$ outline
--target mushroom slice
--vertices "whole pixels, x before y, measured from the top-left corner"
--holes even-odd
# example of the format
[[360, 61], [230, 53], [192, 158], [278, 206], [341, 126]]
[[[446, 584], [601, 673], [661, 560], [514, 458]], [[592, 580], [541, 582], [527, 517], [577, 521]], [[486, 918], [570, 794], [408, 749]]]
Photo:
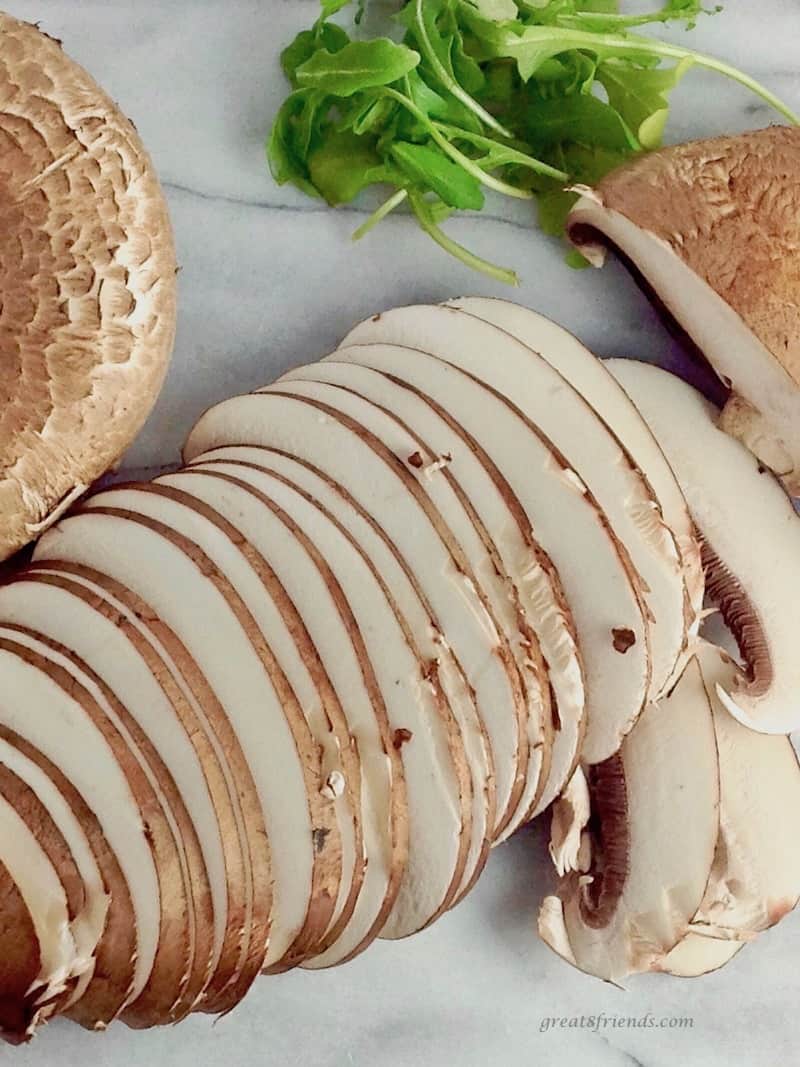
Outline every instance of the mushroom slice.
[[725, 966], [744, 946], [745, 942], [712, 938], [692, 931], [686, 934], [683, 938], [653, 969], [677, 977], [691, 978], [704, 976]]
[[245, 605], [271, 649], [298, 700], [314, 742], [321, 755], [320, 790], [334, 805], [342, 850], [342, 869], [338, 898], [330, 923], [335, 927], [352, 911], [363, 877], [363, 853], [358, 786], [360, 775], [358, 752], [349, 737], [341, 706], [320, 672], [315, 649], [283, 587], [262, 556], [252, 546], [239, 529], [202, 500], [183, 491], [184, 484], [191, 489], [198, 481], [178, 474], [141, 486], [113, 490], [105, 502], [157, 520], [200, 548], [225, 577]]
[[[467, 882], [492, 839], [511, 832], [535, 804], [542, 775], [545, 742], [541, 685], [508, 588], [473, 517], [469, 501], [450, 476], [443, 455], [431, 449], [409, 425], [398, 417], [404, 391], [395, 400], [391, 382], [368, 370], [349, 364], [319, 363], [280, 379], [274, 389], [315, 399], [347, 415], [385, 445], [396, 456], [405, 461], [410, 475], [416, 480], [457, 545], [472, 580], [497, 629], [502, 645], [501, 654], [521, 699], [510, 705], [504, 717], [509, 727], [502, 737], [492, 736], [493, 745], [505, 740], [507, 749], [492, 748], [499, 802], [495, 823], [487, 821], [486, 782], [489, 771], [484, 740], [473, 702], [450, 703], [463, 737], [473, 783], [473, 846], [468, 863]], [[370, 376], [385, 404], [381, 406], [363, 394], [370, 389], [362, 381]]]
[[125, 771], [138, 804], [155, 861], [159, 882], [161, 932], [153, 967], [143, 992], [125, 1008], [123, 1016], [130, 1026], [141, 1027], [177, 1021], [187, 1015], [205, 987], [209, 975], [212, 918], [208, 881], [197, 837], [175, 783], [155, 748], [122, 702], [73, 650], [25, 625], [4, 623], [1, 632], [25, 650], [24, 654], [43, 658], [45, 663], [55, 665], [63, 684], [73, 686], [78, 697], [84, 700], [90, 719], [111, 745]]
[[76, 895], [80, 898], [80, 886], [69, 889], [75, 871], [65, 869], [72, 858], [51, 822], [42, 826], [37, 817], [46, 812], [24, 784], [5, 768], [0, 767], [0, 898], [3, 919], [0, 932], [0, 1036], [16, 1044], [29, 1040], [38, 1026], [56, 1010], [59, 999], [88, 964], [76, 944], [72, 923], [76, 916]]
[[[244, 476], [258, 491], [298, 527], [328, 565], [352, 613], [363, 643], [362, 671], [372, 671], [391, 732], [391, 744], [398, 749], [402, 761], [408, 822], [408, 859], [392, 908], [380, 936], [404, 936], [427, 924], [452, 900], [465, 866], [470, 835], [469, 780], [461, 737], [440, 692], [435, 673], [428, 671], [411, 634], [361, 552], [346, 535], [297, 489], [265, 471], [253, 471]], [[273, 430], [280, 422], [283, 397], [268, 418]], [[293, 401], [286, 401], [285, 409], [292, 416]], [[369, 452], [369, 445], [359, 441], [359, 448]], [[308, 407], [313, 422], [314, 410]]]
[[720, 424], [750, 447], [760, 460], [781, 476], [792, 495], [800, 495], [800, 296], [798, 288], [798, 250], [800, 227], [794, 205], [800, 191], [800, 130], [787, 127], [774, 127], [741, 135], [688, 143], [650, 153], [612, 172], [595, 190], [586, 189], [568, 219], [571, 240], [594, 265], [602, 266], [606, 247], [617, 249], [730, 390]]
[[[70, 974], [65, 972], [65, 989], [61, 995], [45, 1004], [40, 1001], [41, 990], [28, 983], [26, 995], [34, 995], [40, 1019], [55, 1013], [61, 1014], [85, 992], [94, 972], [97, 950], [104, 932], [109, 912], [110, 899], [88, 837], [68, 800], [55, 784], [35, 752], [25, 752], [7, 737], [0, 735], [0, 790], [5, 798], [25, 820], [57, 871], [65, 890], [76, 957]], [[34, 1017], [27, 1028], [32, 1034], [38, 1020]], [[3, 1017], [0, 1028], [8, 1030], [8, 1019]], [[14, 937], [14, 923], [8, 923], [9, 936]], [[9, 953], [4, 950], [1, 957], [9, 959]], [[8, 1004], [9, 998], [0, 996]], [[18, 1034], [24, 1028], [16, 1027]]]
[[723, 651], [703, 642], [697, 653], [713, 712], [720, 766], [720, 830], [714, 864], [703, 901], [694, 920], [695, 927], [708, 929], [712, 936], [747, 940], [777, 923], [796, 906], [800, 897], [800, 837], [791, 814], [800, 810], [800, 765], [789, 737], [760, 734], [742, 725], [728, 712], [717, 694], [733, 689], [739, 669]]
[[709, 599], [718, 606], [739, 647], [747, 671], [733, 679], [731, 691], [720, 690], [720, 698], [731, 713], [756, 730], [784, 733], [800, 726], [800, 669], [794, 625], [800, 593], [800, 519], [780, 486], [741, 444], [717, 428], [715, 408], [690, 386], [662, 369], [630, 360], [609, 360], [607, 364], [650, 424], [678, 478], [701, 536]]
[[[111, 608], [94, 592], [72, 579], [45, 572], [25, 571], [25, 579], [10, 583], [3, 589], [2, 612], [5, 621], [29, 627], [72, 651], [107, 685], [138, 737], [137, 744], [166, 785], [162, 791], [180, 826], [179, 831], [190, 867], [186, 873], [194, 899], [196, 918], [196, 954], [199, 967], [203, 958], [202, 995], [209, 976], [216, 969], [222, 949], [227, 919], [227, 891], [223, 854], [216, 812], [209, 793], [207, 772], [197, 752], [204, 753], [203, 744], [194, 745], [205, 737], [194, 716], [181, 718], [131, 638], [131, 628], [120, 608]], [[199, 992], [190, 988], [190, 1004], [194, 1004]]]
[[166, 204], [150, 161], [135, 130], [85, 70], [67, 56], [58, 42], [29, 24], [0, 13], [3, 60], [0, 66], [0, 153], [4, 162], [0, 197], [0, 293], [0, 363], [3, 369], [3, 397], [0, 412], [0, 560], [36, 537], [121, 456], [140, 429], [160, 390], [173, 344], [175, 319], [175, 256]]
[[[544, 809], [563, 786], [574, 765], [583, 722], [584, 684], [571, 623], [554, 569], [532, 537], [524, 508], [484, 451], [443, 408], [392, 372], [326, 360], [309, 369], [325, 377], [348, 370], [359, 378], [359, 390], [386, 401], [384, 406], [425, 433], [424, 441], [430, 452], [427, 465], [417, 447], [403, 458], [425, 487], [432, 478], [447, 478], [458, 490], [489, 550], [498, 574], [506, 574], [508, 603], [516, 608], [524, 649], [532, 661], [524, 676], [527, 682], [529, 745], [537, 746], [535, 732], [540, 722], [545, 745], [553, 745], [541, 762], [542, 781], [533, 783], [533, 767], [513, 818], [499, 821], [496, 832], [505, 836], [523, 819]], [[484, 711], [498, 775], [508, 779], [514, 764], [508, 746], [510, 720], [501, 705]], [[397, 349], [397, 373], [401, 374], [407, 362], [405, 349]], [[538, 680], [541, 711], [537, 713], [534, 686]], [[385, 573], [388, 564], [379, 565]]]
[[[537, 619], [541, 601], [529, 603], [529, 623], [538, 631], [556, 697], [561, 730], [555, 741], [548, 796], [552, 801], [570, 778], [580, 750], [585, 761], [597, 762], [615, 751], [640, 712], [650, 685], [648, 631], [640, 596], [605, 517], [587, 487], [527, 417], [514, 404], [469, 373], [424, 351], [392, 345], [356, 345], [339, 351], [336, 357], [388, 372], [448, 413], [453, 424], [461, 429], [465, 447], [480, 451], [483, 461], [491, 466], [497, 483], [507, 487], [507, 500], [518, 499], [528, 530], [528, 543], [538, 545], [558, 579], [577, 632], [577, 654], [585, 665], [587, 726], [584, 737], [583, 706], [575, 707], [575, 689], [566, 688], [562, 704], [561, 670], [574, 668], [575, 642], [564, 643], [565, 626], [558, 633], [560, 644], [545, 638], [546, 625], [559, 602], [550, 595], [542, 622]], [[523, 589], [526, 564], [538, 565], [542, 555], [532, 561], [529, 554], [521, 563]], [[589, 571], [575, 566], [576, 559], [592, 559]], [[595, 725], [591, 726], [591, 701], [596, 706]]]
[[[343, 347], [374, 343], [395, 343], [425, 351], [475, 378], [519, 413], [593, 500], [613, 538], [618, 555], [646, 615], [650, 666], [650, 685], [647, 695], [655, 699], [674, 670], [686, 637], [685, 593], [677, 548], [658, 511], [653, 493], [602, 419], [564, 377], [539, 354], [493, 324], [449, 306], [418, 306], [395, 309], [355, 326], [343, 343]], [[594, 743], [590, 714], [586, 742], [590, 751]]]
[[[586, 831], [590, 861], [586, 870], [570, 874], [562, 883], [558, 897], [546, 897], [539, 919], [539, 931], [545, 942], [584, 972], [617, 983], [630, 974], [650, 970], [680, 941], [696, 913], [709, 879], [719, 827], [719, 768], [712, 712], [697, 659], [691, 659], [669, 697], [648, 706], [616, 755], [588, 770], [592, 812]], [[675, 826], [681, 826], [680, 836], [672, 833]]]
[[507, 331], [549, 363], [594, 409], [613, 434], [647, 482], [657, 500], [661, 517], [674, 538], [680, 557], [690, 612], [687, 622], [690, 633], [696, 632], [703, 605], [704, 582], [699, 545], [685, 499], [676, 478], [653, 433], [626, 393], [600, 360], [573, 335], [551, 320], [524, 306], [496, 298], [469, 297], [454, 299], [447, 303]]
[[[68, 1001], [60, 1010], [70, 1018], [91, 1029], [104, 1029], [119, 1013], [130, 998], [134, 986], [137, 935], [130, 892], [121, 868], [103, 833], [100, 822], [73, 785], [58, 767], [19, 734], [0, 724], [0, 738], [4, 754], [13, 753], [35, 766], [61, 796], [85, 835], [100, 873], [108, 907], [101, 939], [94, 953], [94, 965], [81, 976]], [[86, 892], [93, 897], [94, 878], [83, 867], [83, 848], [63, 822], [59, 823], [72, 848], [74, 858], [84, 876]], [[61, 811], [61, 804], [56, 801], [50, 812]], [[13, 765], [22, 775], [18, 759]], [[47, 792], [48, 801], [54, 798]]]
[[[332, 803], [319, 793], [318, 760], [297, 700], [247, 608], [209, 558], [198, 548], [160, 522], [105, 505], [103, 493], [91, 500], [91, 510], [65, 520], [38, 543], [36, 557], [94, 565], [139, 595], [176, 634], [203, 671], [230, 720], [247, 760], [261, 800], [265, 833], [259, 865], [254, 869], [257, 909], [251, 920], [251, 943], [263, 966], [281, 963], [291, 948], [313, 944], [327, 925], [337, 895], [340, 857]], [[182, 595], [175, 598], [161, 578], [167, 573]], [[253, 856], [260, 842], [250, 841]], [[213, 631], [206, 623], [214, 618]]]
[[363, 879], [353, 909], [342, 925], [344, 910], [328, 929], [324, 939], [304, 965], [313, 966], [344, 961], [371, 941], [378, 934], [390, 910], [405, 866], [408, 842], [403, 771], [382, 698], [357, 623], [341, 587], [324, 556], [288, 514], [257, 487], [265, 484], [263, 473], [240, 462], [217, 462], [199, 465], [159, 481], [176, 487], [236, 522], [240, 534], [263, 559], [283, 585], [318, 659], [318, 673], [325, 672], [324, 687], [332, 687], [331, 699], [338, 700], [359, 759], [361, 780], [353, 792], [360, 798], [364, 859]]
[[[253, 905], [253, 866], [248, 840], [259, 841], [264, 835], [260, 803], [247, 764], [230, 723], [203, 674], [176, 637], [142, 600], [107, 576], [83, 566], [62, 561], [55, 563], [42, 562], [28, 566], [26, 574], [35, 574], [39, 583], [55, 585], [86, 601], [125, 634], [157, 682], [163, 696], [152, 696], [154, 708], [166, 717], [176, 716], [190, 737], [199, 758], [212, 803], [214, 817], [210, 824], [198, 828], [214, 900], [215, 968], [196, 1010], [227, 1012], [239, 1002], [260, 970], [261, 955], [248, 944]], [[225, 893], [220, 901], [219, 845], [224, 854]], [[186, 798], [199, 819], [201, 800], [193, 795]], [[137, 676], [136, 684], [151, 695], [151, 683]], [[219, 926], [221, 916], [225, 918], [224, 943], [219, 945]], [[100, 658], [108, 665], [102, 647]], [[86, 997], [79, 1006], [86, 1008]]]
[[[171, 929], [171, 940], [162, 949], [161, 936], [170, 905], [176, 904], [175, 894], [183, 894], [179, 876], [168, 883], [165, 861], [168, 844], [161, 853], [164, 818], [144, 787], [132, 754], [126, 750], [90, 692], [62, 664], [53, 659], [44, 643], [3, 626], [0, 630], [0, 672], [4, 681], [0, 702], [0, 723], [17, 734], [59, 769], [93, 811], [108, 845], [122, 871], [132, 905], [127, 924], [135, 930], [135, 956], [132, 986], [126, 1003], [131, 1004], [152, 989], [151, 979], [157, 979], [164, 1000], [153, 1012], [153, 1022], [163, 1020], [177, 995], [188, 960], [185, 931]], [[107, 957], [108, 964], [127, 976], [129, 959], [116, 953]], [[145, 822], [153, 828], [149, 836], [145, 832]]]
[[[402, 461], [375, 440], [365, 440], [366, 431], [333, 409], [307, 399], [269, 392], [236, 399], [203, 419], [187, 444], [187, 455], [193, 458], [218, 444], [252, 444], [271, 447], [310, 463], [354, 497], [394, 544], [409, 570], [415, 573], [442, 631], [474, 686], [482, 718], [493, 709], [507, 709], [518, 697], [511, 687], [513, 681], [499, 655], [502, 643], [476, 589], [453, 556], [452, 536], [443, 528]], [[471, 835], [469, 800], [470, 780], [457, 724], [443, 700], [438, 709], [454, 747], [454, 767], [460, 778], [463, 832], [454, 879], [425, 921], [450, 904], [458, 888]], [[423, 915], [422, 907], [417, 915], [407, 914], [408, 923], [416, 923]], [[393, 924], [385, 933], [397, 936], [401, 927]], [[429, 905], [440, 890], [431, 883]]]

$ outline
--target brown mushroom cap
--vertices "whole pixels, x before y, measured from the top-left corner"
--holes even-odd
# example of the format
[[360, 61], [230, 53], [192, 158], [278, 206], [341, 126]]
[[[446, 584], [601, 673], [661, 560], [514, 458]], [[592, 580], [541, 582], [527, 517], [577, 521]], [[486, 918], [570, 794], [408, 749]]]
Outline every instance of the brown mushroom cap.
[[0, 13], [0, 559], [5, 558], [50, 525], [68, 503], [115, 463], [142, 426], [160, 390], [173, 344], [175, 320], [175, 254], [167, 208], [151, 164], [135, 129], [90, 76], [63, 53], [59, 44], [30, 25]]
[[606, 245], [617, 250], [689, 343], [707, 359], [730, 392], [720, 424], [749, 447], [763, 463], [780, 475], [791, 493], [800, 495], [800, 435], [797, 428], [800, 409], [800, 128], [777, 126], [759, 131], [682, 144], [643, 156], [609, 174], [594, 190], [586, 190], [567, 221], [571, 239], [595, 265], [601, 265]]
[[620, 212], [664, 241], [737, 312], [749, 328], [800, 386], [800, 127], [773, 126], [759, 131], [686, 143], [646, 155], [602, 180], [596, 189], [607, 208]]

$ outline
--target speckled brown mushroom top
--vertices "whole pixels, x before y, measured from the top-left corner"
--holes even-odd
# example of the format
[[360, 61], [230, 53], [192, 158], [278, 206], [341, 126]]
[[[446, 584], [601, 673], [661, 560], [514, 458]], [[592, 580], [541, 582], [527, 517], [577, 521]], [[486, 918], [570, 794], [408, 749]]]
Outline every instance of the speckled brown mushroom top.
[[173, 344], [175, 316], [175, 253], [166, 206], [155, 173], [133, 126], [83, 69], [66, 56], [59, 43], [26, 24], [0, 13], [0, 560], [39, 534], [68, 503], [115, 463], [139, 430], [159, 393]]
[[794, 380], [800, 385], [800, 128], [777, 126], [733, 137], [726, 136], [674, 146], [640, 158], [609, 175], [596, 189], [604, 204], [662, 239], [738, 313], [749, 328], [781, 363]]

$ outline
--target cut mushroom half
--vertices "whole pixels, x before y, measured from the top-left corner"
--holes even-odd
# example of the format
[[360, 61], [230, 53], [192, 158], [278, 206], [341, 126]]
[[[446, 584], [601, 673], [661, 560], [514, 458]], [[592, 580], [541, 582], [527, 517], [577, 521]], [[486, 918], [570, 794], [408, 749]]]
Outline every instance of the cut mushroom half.
[[175, 322], [176, 264], [167, 207], [150, 161], [133, 126], [86, 72], [68, 57], [57, 40], [6, 14], [0, 14], [3, 61], [0, 67], [0, 150], [4, 164], [0, 197], [0, 291], [2, 295], [0, 359], [3, 369], [3, 404], [0, 416], [0, 560], [44, 531], [117, 460], [139, 431], [160, 390], [173, 344]]
[[709, 599], [718, 606], [739, 647], [746, 671], [731, 681], [730, 691], [720, 688], [719, 696], [731, 713], [753, 728], [767, 732], [785, 733], [800, 726], [800, 668], [795, 627], [800, 597], [800, 518], [780, 485], [739, 442], [725, 434], [717, 425], [715, 408], [690, 386], [658, 367], [630, 360], [609, 360], [607, 365], [650, 424], [678, 478], [702, 540]]
[[562, 881], [559, 894], [545, 899], [539, 918], [539, 934], [551, 948], [581, 970], [616, 984], [631, 974], [655, 969], [685, 934], [700, 905], [709, 879], [719, 830], [719, 767], [712, 712], [697, 659], [690, 660], [670, 696], [646, 709], [614, 758], [588, 769], [592, 813], [587, 826], [582, 868]]
[[764, 130], [670, 147], [641, 157], [611, 173], [594, 190], [586, 189], [568, 218], [568, 231], [573, 242], [595, 266], [603, 263], [606, 246], [619, 251], [659, 303], [730, 390], [719, 425], [745, 443], [763, 463], [782, 477], [791, 495], [800, 496], [800, 223], [796, 207], [800, 194], [800, 129], [776, 126]]

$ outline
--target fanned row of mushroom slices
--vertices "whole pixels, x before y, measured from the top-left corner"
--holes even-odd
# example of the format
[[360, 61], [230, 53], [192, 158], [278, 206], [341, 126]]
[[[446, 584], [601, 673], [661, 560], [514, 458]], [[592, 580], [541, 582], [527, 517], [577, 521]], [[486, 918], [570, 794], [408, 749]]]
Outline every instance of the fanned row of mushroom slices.
[[[542, 909], [541, 929], [556, 950], [587, 971], [615, 979], [644, 967], [700, 974], [795, 905], [800, 866], [791, 822], [800, 776], [787, 738], [754, 733], [745, 723], [785, 730], [797, 663], [787, 662], [789, 605], [796, 604], [797, 519], [775, 481], [763, 479], [742, 447], [726, 438], [692, 390], [645, 366], [605, 366], [566, 331], [526, 309], [495, 300], [470, 299], [387, 312], [357, 326], [330, 357], [209, 410], [191, 433], [179, 472], [97, 493], [40, 539], [32, 564], [0, 588], [0, 1027], [10, 1040], [23, 1040], [56, 1013], [100, 1029], [119, 1017], [136, 1028], [176, 1021], [191, 1011], [227, 1012], [259, 973], [346, 963], [378, 937], [401, 938], [427, 926], [466, 894], [483, 869], [490, 848], [555, 801], [552, 852], [564, 882]], [[746, 671], [699, 642], [705, 564], [712, 593], [740, 643]], [[654, 400], [663, 390], [685, 430], [702, 436], [705, 466], [694, 467]], [[778, 583], [752, 559], [777, 536], [787, 571]], [[752, 507], [765, 516], [742, 552], [734, 533]], [[781, 805], [785, 840], [763, 830], [771, 805]], [[764, 783], [746, 784], [752, 759], [764, 769]], [[733, 463], [739, 491], [722, 475]]]

